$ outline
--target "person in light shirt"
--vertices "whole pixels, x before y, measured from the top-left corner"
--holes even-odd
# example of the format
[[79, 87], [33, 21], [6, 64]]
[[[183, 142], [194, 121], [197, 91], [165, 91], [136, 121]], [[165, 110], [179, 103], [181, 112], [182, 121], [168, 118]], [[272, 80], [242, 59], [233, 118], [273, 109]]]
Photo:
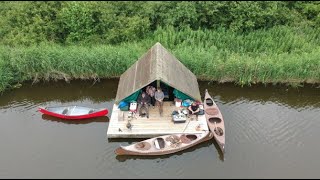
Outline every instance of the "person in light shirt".
[[155, 102], [156, 106], [160, 107], [159, 108], [160, 116], [162, 116], [163, 110], [163, 104], [164, 94], [161, 89], [160, 86], [155, 93], [155, 97], [156, 103]]

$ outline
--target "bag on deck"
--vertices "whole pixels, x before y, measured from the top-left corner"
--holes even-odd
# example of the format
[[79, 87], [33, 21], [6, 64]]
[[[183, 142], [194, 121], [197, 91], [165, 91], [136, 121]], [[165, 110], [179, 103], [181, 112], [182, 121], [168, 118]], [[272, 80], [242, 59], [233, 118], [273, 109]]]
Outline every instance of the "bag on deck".
[[129, 103], [122, 101], [118, 104], [120, 105], [118, 106], [121, 111], [128, 111], [129, 109]]

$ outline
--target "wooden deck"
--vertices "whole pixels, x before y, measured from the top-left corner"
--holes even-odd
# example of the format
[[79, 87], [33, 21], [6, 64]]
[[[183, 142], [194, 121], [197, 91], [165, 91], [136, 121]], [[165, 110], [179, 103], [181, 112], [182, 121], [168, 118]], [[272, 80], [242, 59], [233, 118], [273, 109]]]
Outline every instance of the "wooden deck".
[[[195, 116], [192, 116], [183, 123], [174, 123], [171, 115], [174, 110], [178, 110], [183, 108], [176, 107], [173, 102], [167, 101], [169, 102], [164, 102], [163, 111], [163, 115], [161, 118], [157, 107], [150, 107], [149, 112], [149, 118], [145, 117], [139, 117], [138, 113], [136, 114], [136, 118], [128, 118], [128, 111], [122, 111], [118, 108], [118, 104], [114, 104], [108, 128], [107, 133], [107, 138], [151, 138], [157, 136], [168, 134], [185, 133], [203, 133], [203, 130], [208, 130], [207, 121], [206, 123], [205, 115], [199, 115], [197, 120]], [[125, 125], [130, 121], [132, 126], [130, 130]]]

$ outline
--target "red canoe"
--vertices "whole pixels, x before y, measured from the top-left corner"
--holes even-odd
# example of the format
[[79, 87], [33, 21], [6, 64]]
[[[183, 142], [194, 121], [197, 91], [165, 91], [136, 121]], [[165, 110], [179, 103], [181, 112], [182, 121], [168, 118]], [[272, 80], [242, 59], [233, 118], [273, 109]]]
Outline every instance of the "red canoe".
[[60, 118], [67, 119], [82, 119], [98, 117], [107, 115], [108, 113], [108, 109], [95, 109], [86, 107], [76, 106], [66, 106], [64, 107], [48, 107], [42, 108], [44, 107], [39, 107], [39, 110], [41, 113]]

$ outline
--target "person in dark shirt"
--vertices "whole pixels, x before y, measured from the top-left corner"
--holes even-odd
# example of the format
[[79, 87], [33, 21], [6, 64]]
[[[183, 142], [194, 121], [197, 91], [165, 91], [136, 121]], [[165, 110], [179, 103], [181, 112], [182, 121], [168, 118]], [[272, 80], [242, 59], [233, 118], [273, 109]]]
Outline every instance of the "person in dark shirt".
[[191, 102], [193, 103], [188, 107], [189, 113], [189, 114], [194, 115], [196, 115], [196, 119], [198, 119], [198, 114], [200, 111], [199, 105], [194, 101], [195, 102]]
[[150, 97], [150, 102], [152, 106], [155, 106], [155, 101], [156, 103], [155, 96], [156, 88], [152, 86], [147, 86], [146, 91], [147, 95], [151, 96]]
[[142, 114], [142, 110], [144, 109], [146, 113], [147, 118], [149, 118], [149, 106], [151, 102], [150, 98], [149, 94], [148, 96], [145, 92], [142, 92], [141, 96], [140, 96], [137, 101], [138, 103], [138, 108], [140, 117]]

